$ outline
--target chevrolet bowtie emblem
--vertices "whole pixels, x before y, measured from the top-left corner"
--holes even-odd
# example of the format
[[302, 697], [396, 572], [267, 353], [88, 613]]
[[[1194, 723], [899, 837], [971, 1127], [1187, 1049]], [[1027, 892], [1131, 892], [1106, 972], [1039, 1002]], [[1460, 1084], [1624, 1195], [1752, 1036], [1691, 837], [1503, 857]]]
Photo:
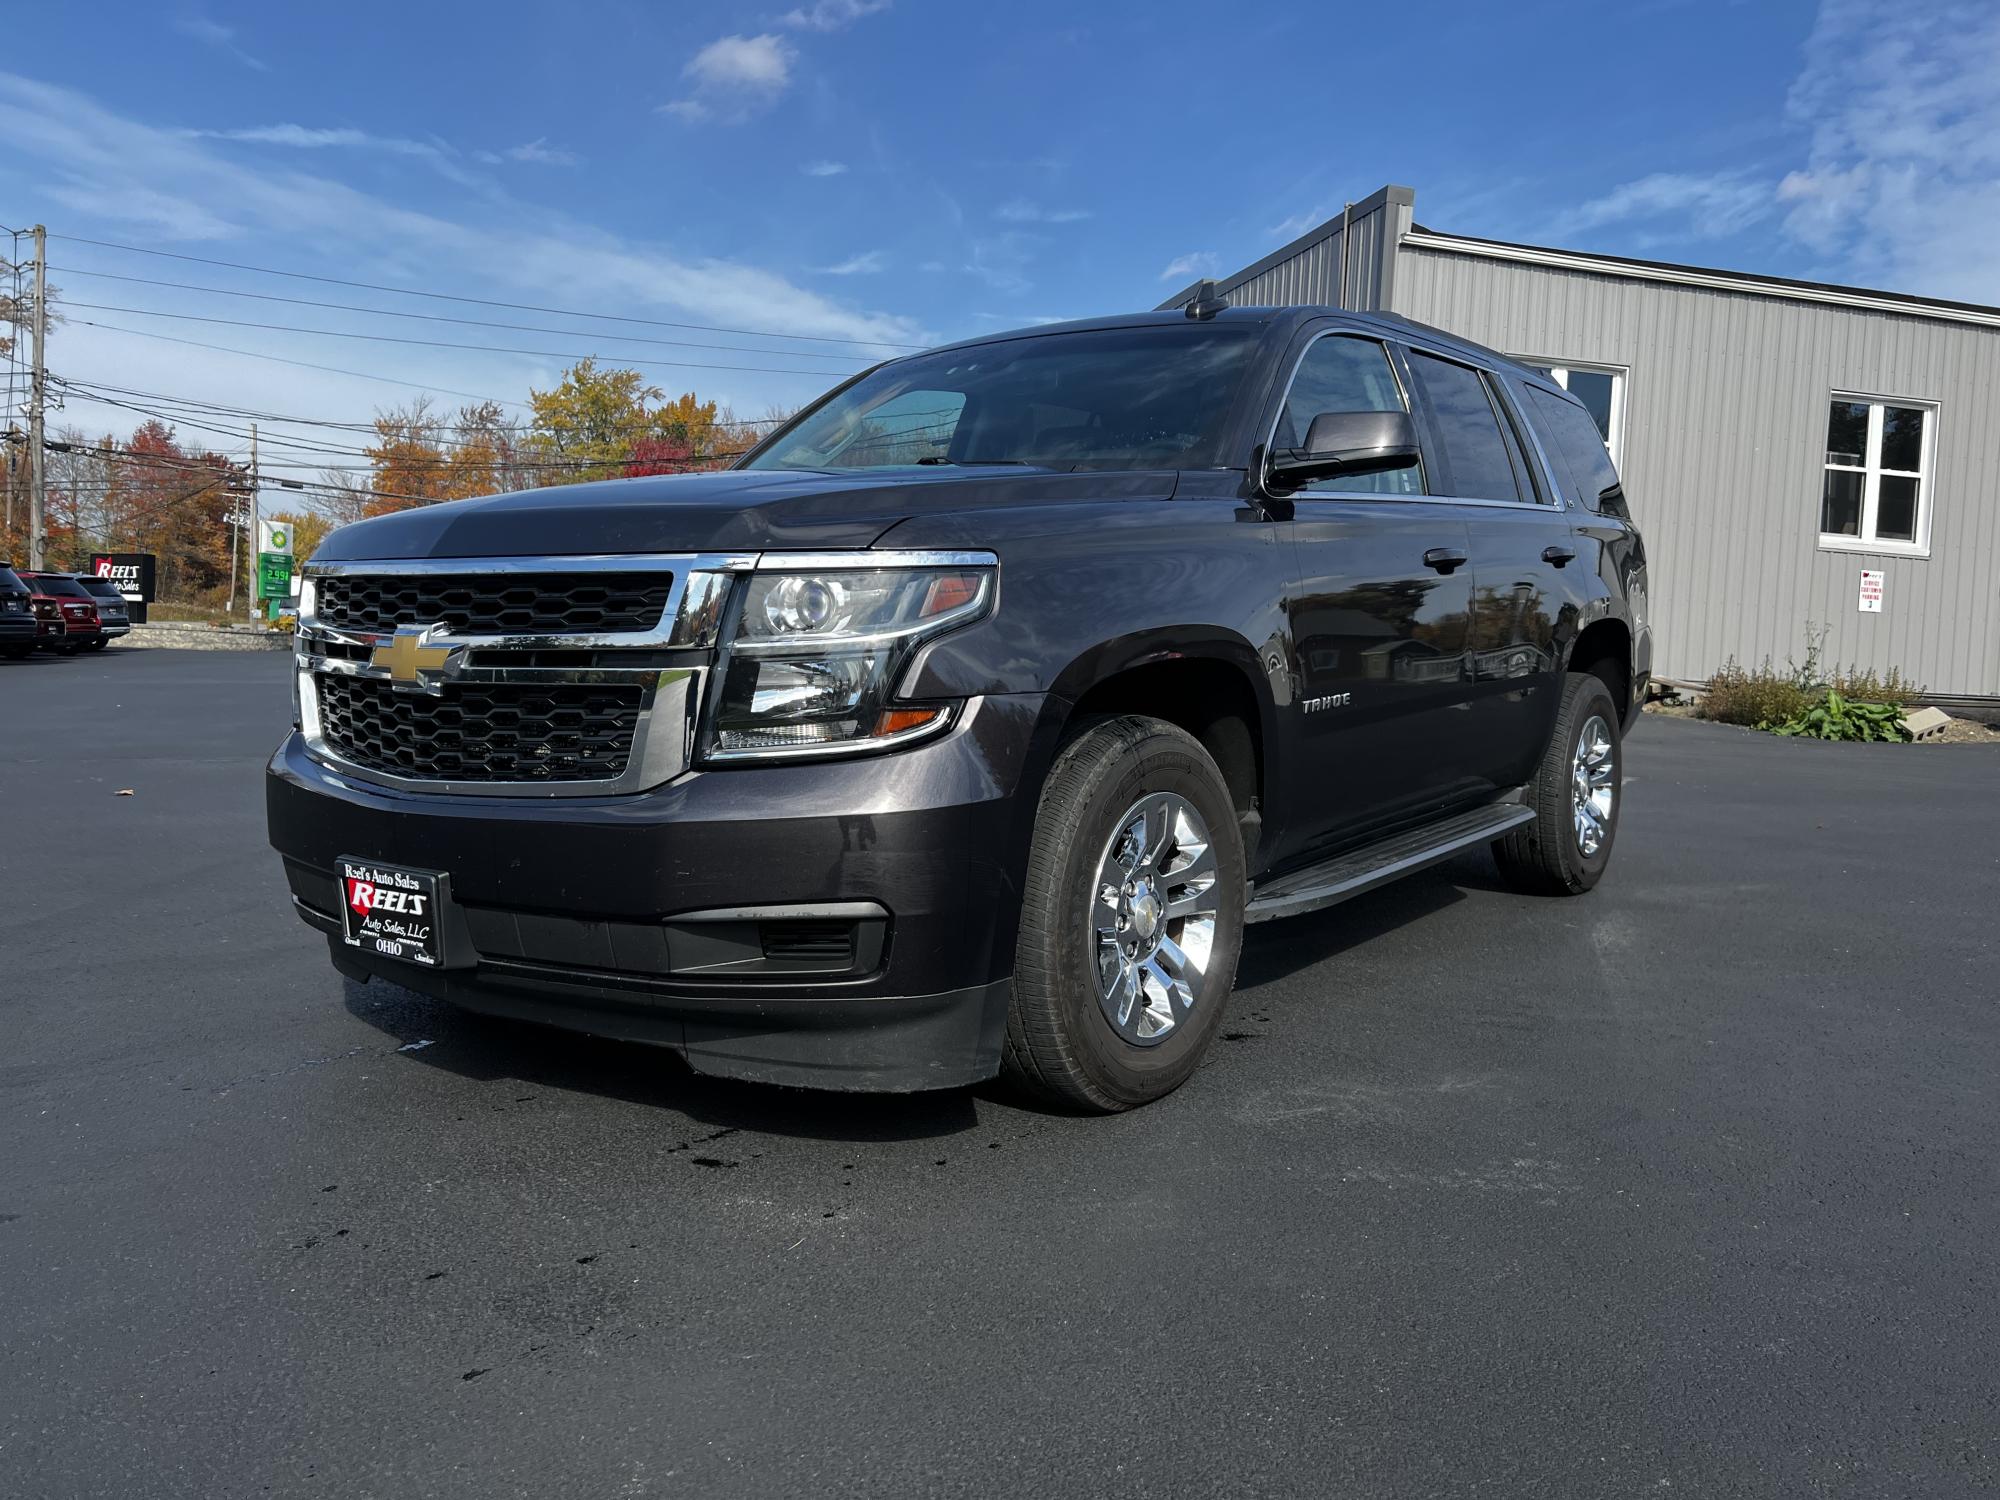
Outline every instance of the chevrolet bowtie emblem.
[[443, 668], [453, 652], [450, 646], [429, 644], [428, 637], [432, 627], [400, 626], [385, 643], [378, 641], [372, 652], [371, 665], [379, 668], [386, 667], [392, 681], [415, 684], [422, 680], [422, 673]]

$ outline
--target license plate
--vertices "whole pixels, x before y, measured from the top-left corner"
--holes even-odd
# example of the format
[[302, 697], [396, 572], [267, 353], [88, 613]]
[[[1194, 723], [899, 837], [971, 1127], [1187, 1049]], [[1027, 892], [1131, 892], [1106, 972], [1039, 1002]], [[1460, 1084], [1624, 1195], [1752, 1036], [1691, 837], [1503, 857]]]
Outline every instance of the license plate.
[[347, 944], [390, 958], [427, 967], [441, 967], [444, 957], [440, 929], [441, 873], [382, 864], [343, 856], [339, 863], [345, 940]]

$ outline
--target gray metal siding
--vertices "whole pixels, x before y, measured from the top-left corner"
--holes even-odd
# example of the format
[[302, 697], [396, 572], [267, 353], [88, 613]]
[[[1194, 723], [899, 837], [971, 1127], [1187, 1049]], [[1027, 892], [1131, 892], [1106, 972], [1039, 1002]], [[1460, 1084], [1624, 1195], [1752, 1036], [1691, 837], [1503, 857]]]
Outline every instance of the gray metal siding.
[[[1933, 319], [1502, 261], [1403, 244], [1395, 259], [1393, 310], [1508, 352], [1629, 367], [1622, 466], [1650, 559], [1657, 673], [1702, 680], [1726, 659], [1783, 662], [1803, 652], [1808, 623], [1828, 625], [1827, 660], [1904, 671], [1940, 694], [2000, 694], [2000, 331]], [[1817, 541], [1828, 396], [1835, 389], [1938, 402], [1929, 558], [1822, 550]], [[1865, 567], [1886, 574], [1883, 613], [1858, 613], [1858, 574]]]
[[[1413, 195], [1408, 188], [1387, 186], [1349, 209], [1345, 234], [1337, 216], [1229, 278], [1217, 280], [1217, 292], [1236, 306], [1332, 305], [1361, 310], [1377, 310], [1387, 306], [1394, 264], [1389, 251], [1409, 227]], [[1159, 305], [1162, 310], [1181, 307], [1192, 298], [1193, 284]], [[1342, 238], [1349, 240], [1343, 289]]]

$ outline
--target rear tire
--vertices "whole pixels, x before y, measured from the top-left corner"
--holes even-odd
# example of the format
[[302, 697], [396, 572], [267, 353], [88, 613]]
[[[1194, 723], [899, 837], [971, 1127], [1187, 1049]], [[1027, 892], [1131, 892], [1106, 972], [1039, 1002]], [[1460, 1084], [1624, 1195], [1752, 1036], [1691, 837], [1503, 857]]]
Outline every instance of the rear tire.
[[1240, 826], [1227, 784], [1207, 751], [1184, 730], [1140, 715], [1088, 720], [1060, 750], [1041, 793], [1028, 865], [1001, 1076], [1012, 1086], [1043, 1103], [1084, 1112], [1113, 1113], [1152, 1101], [1177, 1088], [1197, 1068], [1224, 1014], [1242, 942], [1245, 871]]
[[1607, 685], [1594, 674], [1567, 674], [1555, 729], [1527, 795], [1536, 818], [1496, 840], [1492, 848], [1502, 876], [1514, 890], [1537, 895], [1579, 895], [1595, 886], [1608, 864], [1614, 843], [1622, 797], [1622, 744], [1619, 712]]

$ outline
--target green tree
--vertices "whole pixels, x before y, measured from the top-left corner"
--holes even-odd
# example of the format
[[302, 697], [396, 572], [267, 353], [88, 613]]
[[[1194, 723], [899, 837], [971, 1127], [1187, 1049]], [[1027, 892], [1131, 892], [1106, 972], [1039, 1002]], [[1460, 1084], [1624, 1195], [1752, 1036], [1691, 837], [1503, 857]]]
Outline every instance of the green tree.
[[[658, 423], [659, 413], [647, 403], [661, 401], [662, 391], [646, 384], [639, 372], [627, 369], [599, 370], [594, 359], [583, 360], [569, 370], [554, 390], [529, 392], [533, 419], [525, 445], [536, 458], [577, 464], [551, 476], [553, 482], [571, 482], [621, 475], [640, 442], [663, 435]], [[713, 422], [713, 405], [707, 409]]]

